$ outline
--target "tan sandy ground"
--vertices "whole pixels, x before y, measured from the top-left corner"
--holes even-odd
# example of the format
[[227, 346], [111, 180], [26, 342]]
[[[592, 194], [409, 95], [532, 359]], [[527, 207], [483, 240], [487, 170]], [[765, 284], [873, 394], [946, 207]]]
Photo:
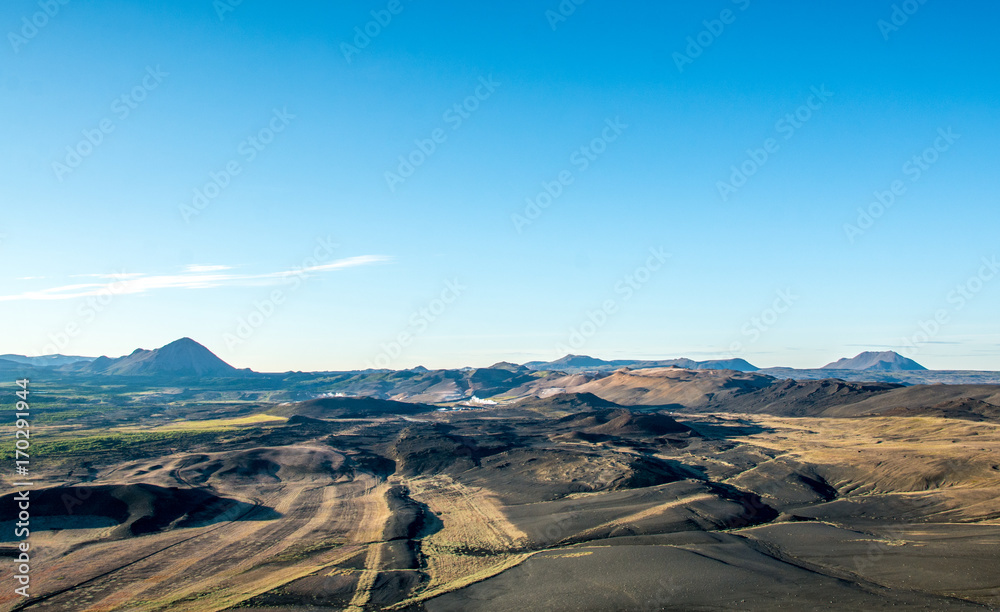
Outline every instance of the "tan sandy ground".
[[[847, 498], [877, 495], [916, 495], [925, 494], [937, 496], [946, 508], [939, 520], [993, 522], [1000, 518], [1000, 425], [960, 420], [924, 417], [897, 418], [891, 417], [794, 419], [759, 416], [751, 420], [772, 431], [741, 437], [742, 441], [781, 452], [774, 460], [785, 457], [820, 466], [829, 477], [828, 482]], [[748, 480], [748, 472], [729, 480], [736, 485]]]
[[[383, 482], [362, 475], [352, 482], [298, 482], [220, 487], [218, 494], [271, 507], [283, 515], [278, 519], [234, 521], [73, 548], [78, 542], [108, 537], [111, 528], [33, 533], [35, 550], [32, 591], [54, 596], [31, 606], [31, 610], [109, 611], [114, 610], [221, 610], [314, 574], [344, 571], [337, 566], [360, 555], [364, 562], [350, 608], [358, 611], [369, 603], [385, 549], [380, 543], [389, 510], [384, 496], [390, 484], [405, 484], [414, 499], [427, 505], [443, 526], [420, 542], [429, 581], [402, 606], [465, 587], [516, 566], [535, 553], [523, 550], [528, 537], [506, 517], [502, 503], [487, 489], [466, 486], [445, 475]], [[763, 416], [727, 415], [758, 423], [765, 431], [731, 439], [778, 454], [757, 467], [728, 479], [731, 484], [752, 489], [754, 471], [771, 461], [789, 459], [821, 467], [824, 476], [847, 500], [877, 497], [933, 498], [929, 521], [1000, 524], [1000, 465], [1000, 425], [933, 418], [792, 419]], [[695, 496], [637, 512], [624, 509], [615, 525], [636, 523], [679, 504], [696, 503], [702, 498]], [[21, 600], [9, 591], [0, 593], [0, 609], [9, 610]], [[719, 461], [706, 451], [702, 464]], [[114, 478], [136, 466], [115, 470]]]
[[[422, 540], [422, 551], [427, 557], [427, 571], [431, 580], [422, 592], [396, 607], [423, 600], [497, 574], [521, 562], [530, 555], [517, 551], [527, 543], [527, 536], [504, 516], [501, 505], [489, 491], [465, 486], [446, 476], [438, 476], [431, 478], [421, 478], [408, 481], [411, 497], [427, 505], [443, 523], [443, 529]], [[469, 548], [478, 554], [463, 554]], [[481, 555], [488, 550], [490, 555]]]
[[[83, 530], [73, 538], [64, 537], [66, 532], [40, 532], [32, 537], [35, 550], [32, 590], [36, 595], [57, 593], [47, 600], [31, 605], [32, 610], [108, 611], [117, 609], [140, 610], [222, 610], [247, 599], [339, 563], [363, 551], [366, 546], [379, 540], [388, 511], [384, 501], [385, 485], [378, 485], [373, 478], [362, 476], [354, 481], [321, 486], [309, 482], [239, 487], [218, 491], [225, 496], [272, 507], [283, 516], [274, 520], [238, 520], [202, 527], [181, 529], [124, 540], [95, 543], [75, 551], [70, 547], [76, 540], [98, 540], [109, 535], [111, 529]], [[0, 594], [0, 605], [4, 610], [22, 602], [6, 593]], [[326, 544], [310, 555], [309, 548], [317, 543]]]

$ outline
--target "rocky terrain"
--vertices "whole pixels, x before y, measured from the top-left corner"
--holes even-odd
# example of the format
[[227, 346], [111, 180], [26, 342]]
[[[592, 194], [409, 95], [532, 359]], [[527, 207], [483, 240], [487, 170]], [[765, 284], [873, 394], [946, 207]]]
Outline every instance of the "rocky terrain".
[[[1000, 606], [1000, 386], [777, 379], [759, 372], [663, 367], [588, 373], [541, 372], [503, 362], [480, 370], [383, 372], [372, 397], [313, 392], [312, 399], [290, 400], [278, 381], [255, 375], [204, 379], [156, 376], [65, 373], [36, 381], [34, 488], [32, 495], [33, 599], [0, 593], [0, 608], [7, 610], [502, 610], [873, 609], [980, 610]], [[0, 555], [15, 557], [13, 492], [2, 501]], [[441, 401], [435, 387], [446, 383], [463, 398]], [[316, 374], [295, 393], [338, 378]], [[467, 403], [472, 393], [490, 403]]]

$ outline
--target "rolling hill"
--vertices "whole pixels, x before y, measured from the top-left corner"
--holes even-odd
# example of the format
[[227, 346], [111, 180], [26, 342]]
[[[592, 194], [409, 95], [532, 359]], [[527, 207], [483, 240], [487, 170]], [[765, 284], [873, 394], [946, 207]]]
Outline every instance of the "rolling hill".
[[592, 394], [604, 400], [623, 405], [702, 407], [714, 402], [748, 393], [771, 385], [775, 379], [755, 373], [738, 372], [730, 370], [695, 370], [673, 367], [630, 370], [626, 367], [609, 374], [575, 374], [539, 379], [530, 385], [513, 391], [523, 395], [543, 398], [562, 393], [581, 393]]

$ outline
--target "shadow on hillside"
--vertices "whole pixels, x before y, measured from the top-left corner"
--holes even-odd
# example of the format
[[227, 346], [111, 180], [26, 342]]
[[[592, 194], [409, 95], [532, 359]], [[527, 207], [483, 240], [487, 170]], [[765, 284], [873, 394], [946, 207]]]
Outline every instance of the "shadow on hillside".
[[728, 420], [718, 420], [710, 422], [687, 421], [683, 423], [691, 428], [694, 432], [707, 439], [724, 439], [773, 432], [773, 428], [762, 426], [756, 423], [746, 421]]

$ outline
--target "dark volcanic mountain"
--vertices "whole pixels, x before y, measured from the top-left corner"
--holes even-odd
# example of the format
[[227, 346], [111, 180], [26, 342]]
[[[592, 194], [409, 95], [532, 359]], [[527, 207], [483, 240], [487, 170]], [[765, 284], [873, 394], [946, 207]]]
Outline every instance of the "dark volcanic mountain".
[[621, 407], [572, 414], [555, 421], [555, 426], [567, 426], [575, 428], [584, 433], [606, 434], [617, 436], [643, 435], [648, 436], [661, 436], [666, 434], [692, 431], [689, 427], [678, 422], [666, 414], [637, 412]]
[[516, 404], [518, 408], [525, 408], [531, 410], [550, 412], [554, 411], [579, 412], [585, 410], [590, 410], [612, 408], [621, 408], [618, 404], [603, 399], [591, 393], [559, 393], [542, 398], [534, 397], [529, 397], [521, 400]]
[[903, 371], [926, 370], [926, 368], [912, 360], [904, 357], [893, 351], [883, 352], [863, 352], [853, 358], [843, 358], [835, 362], [826, 365], [821, 369], [837, 369], [871, 371]]
[[157, 349], [151, 350], [137, 349], [130, 355], [114, 359], [106, 357], [101, 357], [88, 364], [82, 371], [94, 373], [129, 376], [148, 376], [166, 374], [176, 376], [231, 376], [247, 372], [246, 370], [239, 370], [226, 363], [205, 347], [189, 338], [183, 338]]
[[297, 403], [279, 406], [270, 412], [275, 415], [293, 417], [305, 417], [313, 419], [373, 418], [389, 415], [411, 415], [437, 410], [434, 406], [414, 403], [402, 402], [365, 397], [360, 398], [340, 397], [324, 397]]

